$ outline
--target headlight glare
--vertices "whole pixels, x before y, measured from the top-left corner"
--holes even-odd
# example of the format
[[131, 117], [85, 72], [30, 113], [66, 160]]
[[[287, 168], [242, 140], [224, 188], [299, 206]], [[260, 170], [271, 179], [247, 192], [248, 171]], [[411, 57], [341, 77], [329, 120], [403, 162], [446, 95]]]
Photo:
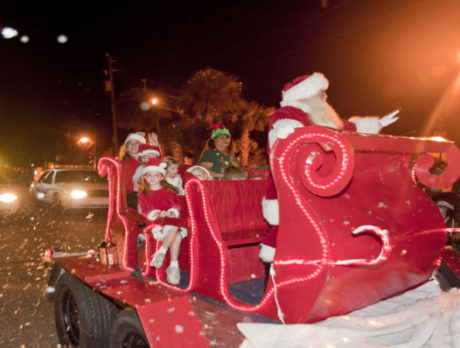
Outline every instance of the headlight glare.
[[86, 197], [87, 195], [86, 191], [80, 190], [73, 190], [71, 193], [71, 197], [74, 199], [82, 199]]
[[18, 199], [17, 195], [16, 195], [12, 193], [5, 193], [0, 195], [0, 201], [6, 203], [11, 203]]

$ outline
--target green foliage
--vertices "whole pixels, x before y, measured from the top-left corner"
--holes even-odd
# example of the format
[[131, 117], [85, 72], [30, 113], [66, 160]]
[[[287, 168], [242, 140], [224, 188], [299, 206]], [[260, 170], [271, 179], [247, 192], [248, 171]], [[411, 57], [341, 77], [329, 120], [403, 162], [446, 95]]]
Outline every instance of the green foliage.
[[[252, 131], [264, 132], [274, 108], [267, 108], [255, 102], [248, 102], [241, 97], [242, 83], [234, 76], [224, 72], [210, 68], [197, 71], [187, 80], [182, 89], [181, 95], [173, 100], [157, 91], [141, 89], [132, 89], [122, 93], [117, 104], [119, 127], [131, 130], [141, 130], [145, 131], [160, 130], [159, 137], [164, 153], [168, 155], [192, 156], [196, 162], [205, 148], [211, 132], [208, 128], [210, 124], [221, 121], [229, 128], [232, 134], [233, 149], [237, 154], [243, 167], [251, 163], [258, 163], [264, 161], [265, 152], [251, 136]], [[139, 105], [149, 99], [153, 93], [161, 100], [171, 104], [146, 111], [142, 110]], [[182, 149], [178, 149], [178, 144], [182, 145]]]

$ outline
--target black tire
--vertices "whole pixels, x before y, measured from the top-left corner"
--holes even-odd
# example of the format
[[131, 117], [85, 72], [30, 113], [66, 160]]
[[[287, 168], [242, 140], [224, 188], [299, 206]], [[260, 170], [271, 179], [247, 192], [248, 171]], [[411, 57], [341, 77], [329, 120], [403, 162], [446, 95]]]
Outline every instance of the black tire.
[[137, 348], [150, 347], [144, 331], [136, 311], [130, 309], [126, 309], [119, 313], [112, 326], [106, 346], [112, 348]]
[[101, 295], [97, 293], [73, 276], [66, 272], [60, 278], [56, 287], [55, 300], [55, 319], [58, 338], [61, 344], [76, 347], [104, 347], [104, 341], [111, 325], [118, 311], [117, 306]]

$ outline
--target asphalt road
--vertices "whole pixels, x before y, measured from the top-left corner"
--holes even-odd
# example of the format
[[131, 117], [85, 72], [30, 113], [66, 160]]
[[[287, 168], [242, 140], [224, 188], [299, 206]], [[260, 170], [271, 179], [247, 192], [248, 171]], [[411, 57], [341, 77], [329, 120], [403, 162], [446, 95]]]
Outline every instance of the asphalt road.
[[0, 220], [0, 277], [1, 281], [0, 292], [0, 347], [59, 347], [54, 325], [54, 303], [46, 298], [44, 294], [51, 270], [51, 266], [42, 262], [42, 257], [48, 248], [56, 246], [67, 252], [78, 252], [91, 250], [97, 250], [97, 246], [103, 239], [106, 220], [106, 211], [89, 211], [69, 212], [58, 215], [51, 213], [47, 207], [40, 207], [27, 209], [18, 215], [10, 218]]

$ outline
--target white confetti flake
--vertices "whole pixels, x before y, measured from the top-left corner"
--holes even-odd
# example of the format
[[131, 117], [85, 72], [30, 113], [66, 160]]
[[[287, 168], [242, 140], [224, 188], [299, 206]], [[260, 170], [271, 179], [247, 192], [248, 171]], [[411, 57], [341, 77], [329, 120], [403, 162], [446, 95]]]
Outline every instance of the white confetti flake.
[[175, 307], [172, 307], [168, 309], [167, 312], [170, 313], [174, 312], [175, 311]]
[[176, 325], [175, 328], [176, 333], [183, 333], [184, 331], [184, 327], [181, 325]]

